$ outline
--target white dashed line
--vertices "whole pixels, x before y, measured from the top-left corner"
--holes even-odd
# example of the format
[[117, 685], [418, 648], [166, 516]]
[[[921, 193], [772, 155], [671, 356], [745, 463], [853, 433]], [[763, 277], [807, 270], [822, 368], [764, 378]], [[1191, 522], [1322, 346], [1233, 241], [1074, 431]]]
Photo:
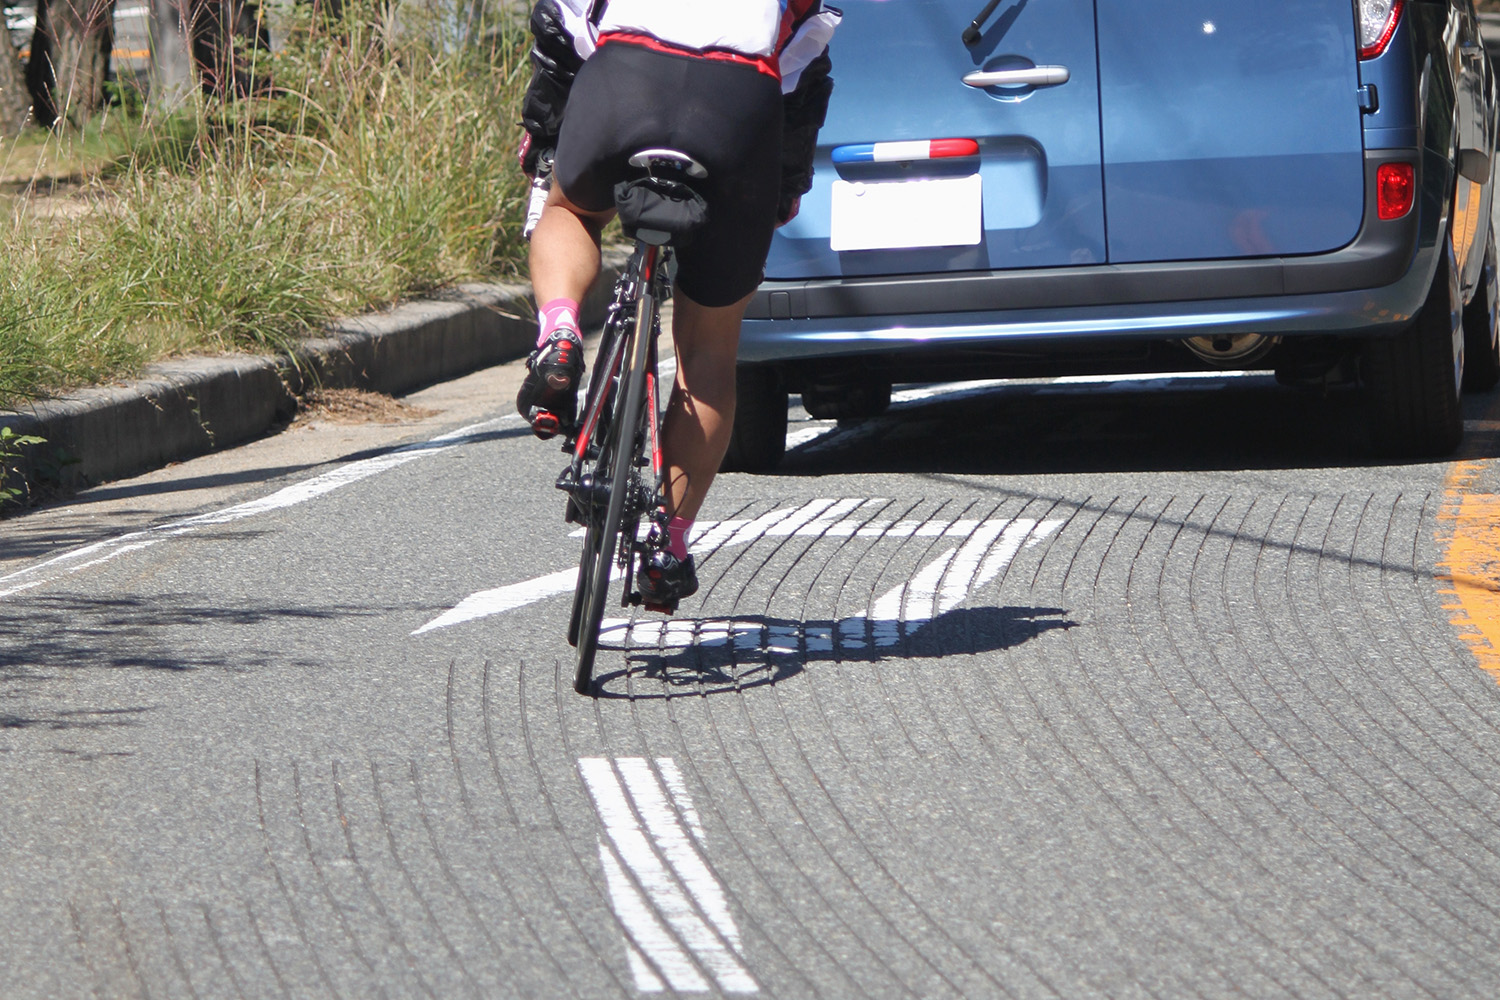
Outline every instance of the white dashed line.
[[729, 908], [727, 893], [705, 860], [703, 834], [674, 761], [661, 757], [656, 762], [666, 780], [665, 786], [646, 758], [582, 758], [577, 765], [605, 831], [599, 840], [600, 858], [613, 908], [627, 934], [626, 951], [638, 991], [658, 993], [668, 987], [677, 992], [709, 992], [709, 977], [720, 991], [740, 994], [758, 992], [759, 986], [743, 962], [743, 943]]
[[[883, 498], [818, 498], [796, 507], [775, 509], [757, 518], [701, 522], [691, 549], [701, 557], [723, 548], [752, 543], [764, 537], [861, 538], [888, 539], [943, 537], [963, 539], [962, 543], [874, 602], [866, 615], [840, 621], [837, 632], [846, 645], [862, 648], [865, 622], [871, 622], [876, 646], [888, 646], [961, 603], [971, 591], [991, 581], [1024, 545], [1036, 544], [1063, 522], [1025, 519], [869, 520], [847, 517], [862, 507], [886, 505]], [[521, 582], [476, 593], [412, 632], [413, 636], [518, 609], [574, 590], [577, 568], [569, 568]], [[674, 647], [735, 641], [737, 648], [761, 626], [725, 623], [710, 624], [683, 620], [629, 622], [621, 618], [605, 618], [601, 626], [601, 645], [616, 649], [628, 643]], [[816, 646], [833, 641], [830, 636], [791, 634], [768, 638], [770, 650], [793, 652], [804, 639]]]
[[414, 636], [431, 631], [506, 612], [548, 598], [573, 591], [578, 577], [578, 568], [574, 567], [534, 579], [473, 594], [448, 611], [412, 632]]
[[267, 496], [216, 511], [174, 520], [145, 530], [132, 532], [70, 551], [0, 577], [0, 599], [27, 590], [155, 544], [167, 538], [190, 533], [203, 527], [220, 525], [295, 506], [417, 459], [440, 454], [460, 445], [475, 436], [498, 428], [507, 423], [519, 422], [519, 417], [505, 417], [463, 427], [425, 441], [405, 446], [384, 454], [344, 465], [312, 478], [283, 488]]
[[[608, 618], [602, 623], [600, 645], [606, 648], [641, 648], [680, 649], [695, 645], [701, 648], [732, 646], [743, 653], [758, 650], [774, 655], [833, 653], [837, 634], [839, 649], [890, 648], [941, 616], [955, 609], [975, 590], [995, 579], [1023, 548], [1040, 543], [1063, 525], [1063, 519], [997, 519], [935, 525], [937, 535], [947, 535], [951, 527], [965, 527], [964, 544], [948, 549], [906, 581], [874, 599], [866, 612], [828, 625], [768, 625], [756, 619], [721, 619], [709, 621]], [[900, 522], [895, 527], [909, 528], [900, 537], [928, 533], [908, 527], [927, 528], [927, 522]]]

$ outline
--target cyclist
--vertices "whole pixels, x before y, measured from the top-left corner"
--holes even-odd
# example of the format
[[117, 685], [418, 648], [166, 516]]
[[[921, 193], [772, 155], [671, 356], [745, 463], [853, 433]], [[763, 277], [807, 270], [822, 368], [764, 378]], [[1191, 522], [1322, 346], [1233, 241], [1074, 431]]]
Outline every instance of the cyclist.
[[842, 15], [819, 0], [539, 0], [531, 16], [534, 73], [523, 104], [522, 168], [533, 176], [543, 151], [555, 148], [552, 189], [531, 238], [530, 273], [539, 310], [539, 337], [517, 400], [518, 409], [542, 439], [571, 429], [584, 365], [578, 325], [579, 302], [599, 273], [600, 230], [614, 214], [613, 186], [627, 176], [626, 158], [642, 148], [667, 147], [685, 152], [707, 168], [707, 178], [695, 184], [708, 203], [708, 221], [678, 253], [672, 329], [678, 369], [661, 431], [666, 480], [665, 538], [658, 536], [636, 582], [646, 603], [671, 608], [698, 589], [687, 537], [728, 446], [735, 406], [735, 364], [740, 324], [751, 295], [761, 280], [773, 230], [793, 217], [811, 183], [813, 149], [832, 88], [827, 44]]

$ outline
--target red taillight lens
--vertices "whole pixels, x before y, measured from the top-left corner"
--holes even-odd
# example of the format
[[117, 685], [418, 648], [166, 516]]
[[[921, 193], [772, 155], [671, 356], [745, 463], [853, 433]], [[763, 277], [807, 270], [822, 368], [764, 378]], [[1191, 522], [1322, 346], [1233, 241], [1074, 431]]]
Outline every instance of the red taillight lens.
[[1359, 20], [1359, 58], [1364, 59], [1373, 59], [1383, 54], [1391, 41], [1407, 0], [1357, 0]]
[[1378, 217], [1382, 220], [1393, 220], [1405, 216], [1413, 207], [1415, 191], [1415, 167], [1408, 163], [1387, 163], [1380, 166], [1377, 173], [1377, 195]]

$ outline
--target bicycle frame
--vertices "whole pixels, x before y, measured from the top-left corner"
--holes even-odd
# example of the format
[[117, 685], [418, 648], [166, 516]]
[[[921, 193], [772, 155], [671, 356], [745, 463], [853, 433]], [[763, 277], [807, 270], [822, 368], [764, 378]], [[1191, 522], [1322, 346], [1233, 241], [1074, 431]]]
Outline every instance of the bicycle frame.
[[[610, 581], [623, 575], [620, 607], [645, 603], [636, 587], [638, 563], [666, 539], [664, 478], [666, 474], [661, 441], [661, 389], [658, 382], [659, 303], [666, 298], [672, 241], [702, 223], [707, 207], [686, 179], [706, 177], [704, 168], [685, 153], [669, 149], [645, 149], [629, 157], [629, 164], [647, 175], [630, 182], [641, 197], [628, 199], [635, 249], [615, 287], [580, 421], [564, 446], [572, 458], [555, 485], [568, 493], [567, 521], [584, 525], [584, 541], [567, 638], [579, 651], [574, 688], [588, 694]], [[658, 530], [643, 541], [640, 529], [644, 517], [655, 519]], [[646, 604], [647, 609], [668, 612], [674, 609]]]
[[[599, 583], [599, 574], [623, 575], [622, 608], [642, 602], [634, 588], [636, 560], [644, 555], [647, 544], [639, 538], [641, 519], [662, 507], [664, 467], [660, 442], [660, 391], [657, 372], [657, 340], [660, 334], [658, 305], [667, 288], [665, 273], [671, 250], [640, 242], [616, 285], [578, 430], [563, 446], [573, 457], [556, 484], [569, 495], [567, 520], [585, 525], [584, 551], [568, 634], [569, 642], [580, 647], [580, 662], [591, 663], [607, 580]], [[615, 427], [613, 420], [631, 420], [633, 428]], [[586, 691], [587, 678], [581, 671], [576, 687]], [[641, 472], [649, 468], [649, 481]]]
[[[670, 257], [670, 248], [638, 243], [625, 272], [616, 288], [605, 325], [604, 339], [601, 343], [594, 378], [590, 381], [584, 415], [576, 435], [565, 445], [573, 451], [572, 471], [576, 477], [582, 474], [609, 399], [609, 390], [619, 379], [627, 339], [622, 334], [628, 319], [624, 314], [634, 308], [639, 309], [643, 301], [658, 302], [663, 298], [665, 266]], [[651, 469], [659, 481], [662, 471], [662, 457], [660, 449], [656, 339], [659, 335], [659, 318], [653, 309], [653, 329], [648, 332], [652, 342], [646, 383]], [[600, 372], [608, 374], [600, 380]]]

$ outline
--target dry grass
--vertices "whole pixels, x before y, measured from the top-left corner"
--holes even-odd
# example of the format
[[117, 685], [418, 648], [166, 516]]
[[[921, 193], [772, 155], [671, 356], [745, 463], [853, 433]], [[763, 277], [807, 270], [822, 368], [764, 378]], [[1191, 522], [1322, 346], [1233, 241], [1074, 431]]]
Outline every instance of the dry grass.
[[224, 105], [204, 102], [171, 117], [108, 113], [79, 135], [36, 132], [0, 148], [0, 405], [130, 373], [151, 359], [187, 352], [282, 351], [335, 316], [371, 309], [457, 281], [516, 272], [521, 255], [518, 228], [526, 186], [511, 158], [517, 132], [504, 108], [516, 107], [526, 74], [523, 28], [512, 20], [487, 33], [458, 30], [457, 4], [351, 4], [341, 24], [296, 24], [285, 48], [266, 59], [277, 91], [271, 96]]
[[439, 411], [412, 405], [385, 394], [355, 389], [319, 389], [308, 393], [300, 399], [296, 423], [317, 421], [340, 424], [400, 424], [424, 419], [436, 415]]

